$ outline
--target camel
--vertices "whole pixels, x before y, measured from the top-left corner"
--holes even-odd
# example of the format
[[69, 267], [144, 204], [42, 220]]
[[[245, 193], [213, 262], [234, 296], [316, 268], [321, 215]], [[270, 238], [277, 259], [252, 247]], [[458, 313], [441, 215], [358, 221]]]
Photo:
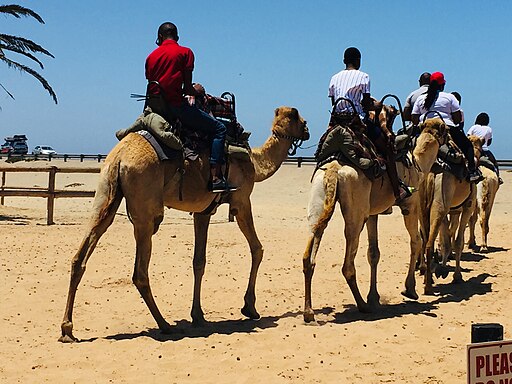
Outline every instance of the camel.
[[[453, 248], [456, 264], [452, 282], [458, 283], [463, 281], [460, 263], [460, 259], [464, 243], [464, 232], [476, 203], [476, 185], [465, 180], [459, 180], [451, 172], [444, 171], [437, 173], [431, 172], [425, 179], [420, 190], [421, 210], [420, 225], [423, 241], [422, 256], [420, 260], [420, 270], [424, 271], [424, 294], [433, 295], [433, 280], [432, 275], [433, 265], [434, 245], [436, 238], [440, 233], [440, 248], [442, 259], [442, 265], [434, 268], [437, 276], [447, 277], [446, 264]], [[475, 136], [468, 136], [473, 145], [476, 159], [480, 158], [482, 140]], [[448, 223], [447, 216], [450, 211], [454, 213], [452, 223]], [[453, 236], [454, 241], [450, 240]]]
[[480, 217], [480, 224], [482, 237], [482, 241], [480, 251], [484, 252], [488, 252], [487, 238], [489, 231], [489, 220], [491, 215], [492, 209], [497, 192], [499, 188], [499, 180], [496, 172], [486, 167], [481, 165], [480, 169], [484, 178], [477, 186], [477, 204], [469, 222], [469, 235], [468, 244], [469, 248], [476, 249], [475, 226], [479, 215]]
[[[308, 208], [308, 218], [310, 233], [303, 259], [303, 269], [305, 280], [305, 295], [304, 318], [306, 322], [314, 321], [314, 313], [311, 300], [311, 286], [317, 254], [322, 236], [334, 211], [337, 200], [340, 205], [345, 224], [345, 256], [342, 272], [352, 292], [359, 311], [368, 312], [375, 309], [379, 304], [380, 299], [377, 288], [377, 267], [380, 257], [380, 252], [378, 246], [377, 215], [393, 206], [395, 200], [388, 174], [373, 181], [366, 177], [361, 170], [348, 165], [341, 164], [337, 161], [332, 161], [317, 171], [313, 177]], [[418, 187], [423, 175], [428, 173], [436, 158], [439, 147], [444, 141], [446, 127], [441, 119], [429, 119], [420, 125], [421, 131], [413, 151], [407, 155], [414, 166], [407, 167], [397, 161], [398, 174], [407, 185]], [[415, 288], [415, 261], [421, 250], [421, 241], [418, 229], [419, 207], [419, 196], [415, 193], [401, 203], [402, 212], [409, 211], [404, 217], [404, 222], [410, 237], [410, 264], [405, 283], [404, 296], [414, 299], [418, 298]], [[358, 248], [360, 234], [366, 222], [368, 241], [367, 257], [371, 268], [370, 288], [366, 303], [362, 297], [358, 288], [354, 261]]]
[[263, 181], [273, 175], [287, 157], [290, 147], [296, 147], [298, 142], [309, 139], [309, 132], [305, 121], [294, 107], [279, 107], [275, 111], [271, 135], [261, 147], [248, 152], [235, 152], [228, 157], [227, 167], [229, 184], [239, 187], [235, 192], [215, 194], [208, 191], [207, 186], [210, 174], [210, 169], [207, 153], [191, 163], [181, 159], [160, 161], [153, 148], [144, 137], [136, 133], [130, 133], [116, 145], [108, 155], [100, 175], [92, 210], [91, 219], [80, 247], [72, 260], [70, 283], [65, 312], [61, 327], [62, 335], [59, 340], [63, 342], [77, 341], [72, 332], [73, 328], [72, 315], [76, 292], [88, 260], [102, 235], [112, 223], [122, 198], [126, 199], [127, 211], [133, 225], [136, 244], [136, 258], [132, 280], [148, 307], [160, 330], [166, 333], [171, 332], [171, 327], [161, 314], [151, 292], [148, 273], [151, 251], [152, 236], [157, 232], [164, 215], [164, 207], [172, 208], [193, 213], [195, 240], [193, 263], [194, 277], [193, 299], [191, 315], [194, 324], [204, 324], [205, 320], [200, 301], [201, 283], [205, 269], [207, 236], [211, 213], [204, 213], [216, 201], [229, 204], [229, 212], [236, 218], [238, 226], [248, 242], [252, 259], [249, 281], [244, 298], [243, 315], [251, 319], [260, 318], [255, 306], [255, 286], [258, 269], [263, 257], [263, 249], [254, 228], [250, 197], [255, 182]]

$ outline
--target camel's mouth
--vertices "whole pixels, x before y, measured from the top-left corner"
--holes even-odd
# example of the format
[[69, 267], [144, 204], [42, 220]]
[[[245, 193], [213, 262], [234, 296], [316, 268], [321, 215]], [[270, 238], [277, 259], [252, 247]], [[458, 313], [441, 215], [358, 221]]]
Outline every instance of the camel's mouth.
[[303, 130], [303, 134], [301, 138], [301, 140], [305, 141], [309, 140], [310, 136], [309, 130], [306, 124], [307, 123], [304, 123]]

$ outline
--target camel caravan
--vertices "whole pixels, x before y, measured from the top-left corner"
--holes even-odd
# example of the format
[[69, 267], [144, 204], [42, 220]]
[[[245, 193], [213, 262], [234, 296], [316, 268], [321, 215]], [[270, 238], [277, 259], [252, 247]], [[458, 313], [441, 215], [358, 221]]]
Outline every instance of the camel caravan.
[[[303, 258], [305, 285], [304, 321], [311, 322], [316, 318], [312, 304], [312, 280], [321, 239], [338, 203], [344, 220], [345, 256], [342, 271], [360, 311], [367, 312], [377, 309], [380, 301], [377, 285], [377, 271], [380, 255], [378, 240], [378, 215], [392, 213], [392, 206], [399, 206], [410, 239], [409, 264], [402, 293], [407, 299], [418, 300], [415, 275], [417, 268], [425, 275], [424, 294], [433, 294], [433, 274], [444, 277], [449, 254], [443, 253], [441, 266], [434, 254], [434, 243], [439, 234], [445, 250], [454, 248], [456, 261], [455, 282], [462, 281], [460, 266], [464, 229], [480, 215], [484, 234], [482, 248], [487, 247], [488, 219], [500, 180], [487, 169], [482, 169], [483, 181], [477, 186], [469, 160], [454, 138], [452, 121], [443, 113], [418, 112], [414, 103], [411, 124], [407, 125], [399, 98], [389, 94], [379, 101], [370, 96], [368, 76], [359, 70], [360, 53], [355, 47], [345, 50], [346, 69], [333, 77], [329, 93], [333, 107], [328, 129], [319, 141], [315, 155], [317, 162], [312, 178], [307, 213], [309, 233]], [[172, 327], [162, 316], [151, 290], [148, 271], [152, 249], [152, 239], [164, 217], [165, 206], [193, 214], [195, 240], [193, 258], [194, 283], [191, 316], [194, 325], [206, 324], [201, 304], [201, 283], [205, 271], [208, 229], [211, 217], [221, 204], [229, 204], [229, 211], [246, 239], [251, 253], [251, 266], [241, 314], [250, 319], [260, 319], [256, 304], [256, 280], [264, 249], [255, 230], [250, 196], [256, 183], [270, 178], [310, 135], [305, 121], [296, 108], [284, 106], [275, 109], [270, 136], [260, 148], [250, 148], [249, 135], [236, 120], [234, 95], [228, 92], [217, 98], [206, 93], [201, 85], [191, 83], [191, 73], [178, 93], [179, 98], [188, 100], [176, 108], [170, 103], [163, 83], [153, 80], [147, 70], [148, 90], [141, 98], [146, 101], [144, 111], [131, 127], [115, 132], [119, 141], [108, 155], [100, 174], [89, 223], [82, 241], [71, 263], [70, 283], [59, 341], [72, 342], [79, 340], [73, 335], [73, 309], [77, 290], [86, 269], [86, 265], [101, 237], [113, 222], [116, 213], [124, 197], [127, 214], [133, 226], [136, 245], [133, 281], [160, 330], [165, 333], [172, 332]], [[371, 271], [369, 292], [365, 301], [358, 287], [355, 263], [361, 232], [366, 225], [368, 240], [367, 255]], [[177, 44], [177, 28], [171, 23], [164, 23], [159, 30], [156, 50], [147, 58], [146, 67], [150, 66], [154, 54], [159, 58], [163, 48], [170, 50], [181, 49]], [[340, 90], [347, 86], [346, 72], [360, 83], [360, 97]], [[483, 140], [471, 137], [472, 151], [478, 159], [482, 150]], [[392, 131], [396, 116], [401, 116], [402, 126], [397, 135]], [[397, 100], [398, 108], [384, 102], [389, 96]], [[452, 237], [456, 220], [458, 224], [455, 241]], [[473, 228], [470, 243], [475, 245]]]

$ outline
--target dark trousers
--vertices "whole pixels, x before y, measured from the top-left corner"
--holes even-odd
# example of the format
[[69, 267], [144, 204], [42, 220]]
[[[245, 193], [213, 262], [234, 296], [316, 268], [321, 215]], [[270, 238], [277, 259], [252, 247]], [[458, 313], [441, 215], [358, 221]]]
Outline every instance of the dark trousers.
[[461, 149], [465, 156], [468, 163], [468, 167], [470, 172], [475, 172], [476, 168], [474, 157], [474, 149], [472, 144], [468, 137], [465, 134], [461, 128], [457, 127], [449, 126], [451, 136], [457, 146]]
[[210, 115], [196, 107], [192, 106], [185, 102], [178, 106], [169, 105], [161, 106], [161, 99], [149, 100], [148, 104], [154, 112], [160, 114], [169, 121], [177, 117], [183, 125], [195, 130], [206, 133], [212, 140], [210, 159], [210, 165], [221, 165], [225, 163], [224, 153], [225, 139], [227, 130], [224, 124], [214, 118]]

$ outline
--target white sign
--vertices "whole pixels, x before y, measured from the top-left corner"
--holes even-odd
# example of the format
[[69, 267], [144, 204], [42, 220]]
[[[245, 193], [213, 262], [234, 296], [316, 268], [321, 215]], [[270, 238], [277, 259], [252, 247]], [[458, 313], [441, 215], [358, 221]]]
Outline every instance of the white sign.
[[489, 342], [469, 344], [467, 347], [468, 370], [467, 372], [468, 384], [512, 384], [512, 340]]

